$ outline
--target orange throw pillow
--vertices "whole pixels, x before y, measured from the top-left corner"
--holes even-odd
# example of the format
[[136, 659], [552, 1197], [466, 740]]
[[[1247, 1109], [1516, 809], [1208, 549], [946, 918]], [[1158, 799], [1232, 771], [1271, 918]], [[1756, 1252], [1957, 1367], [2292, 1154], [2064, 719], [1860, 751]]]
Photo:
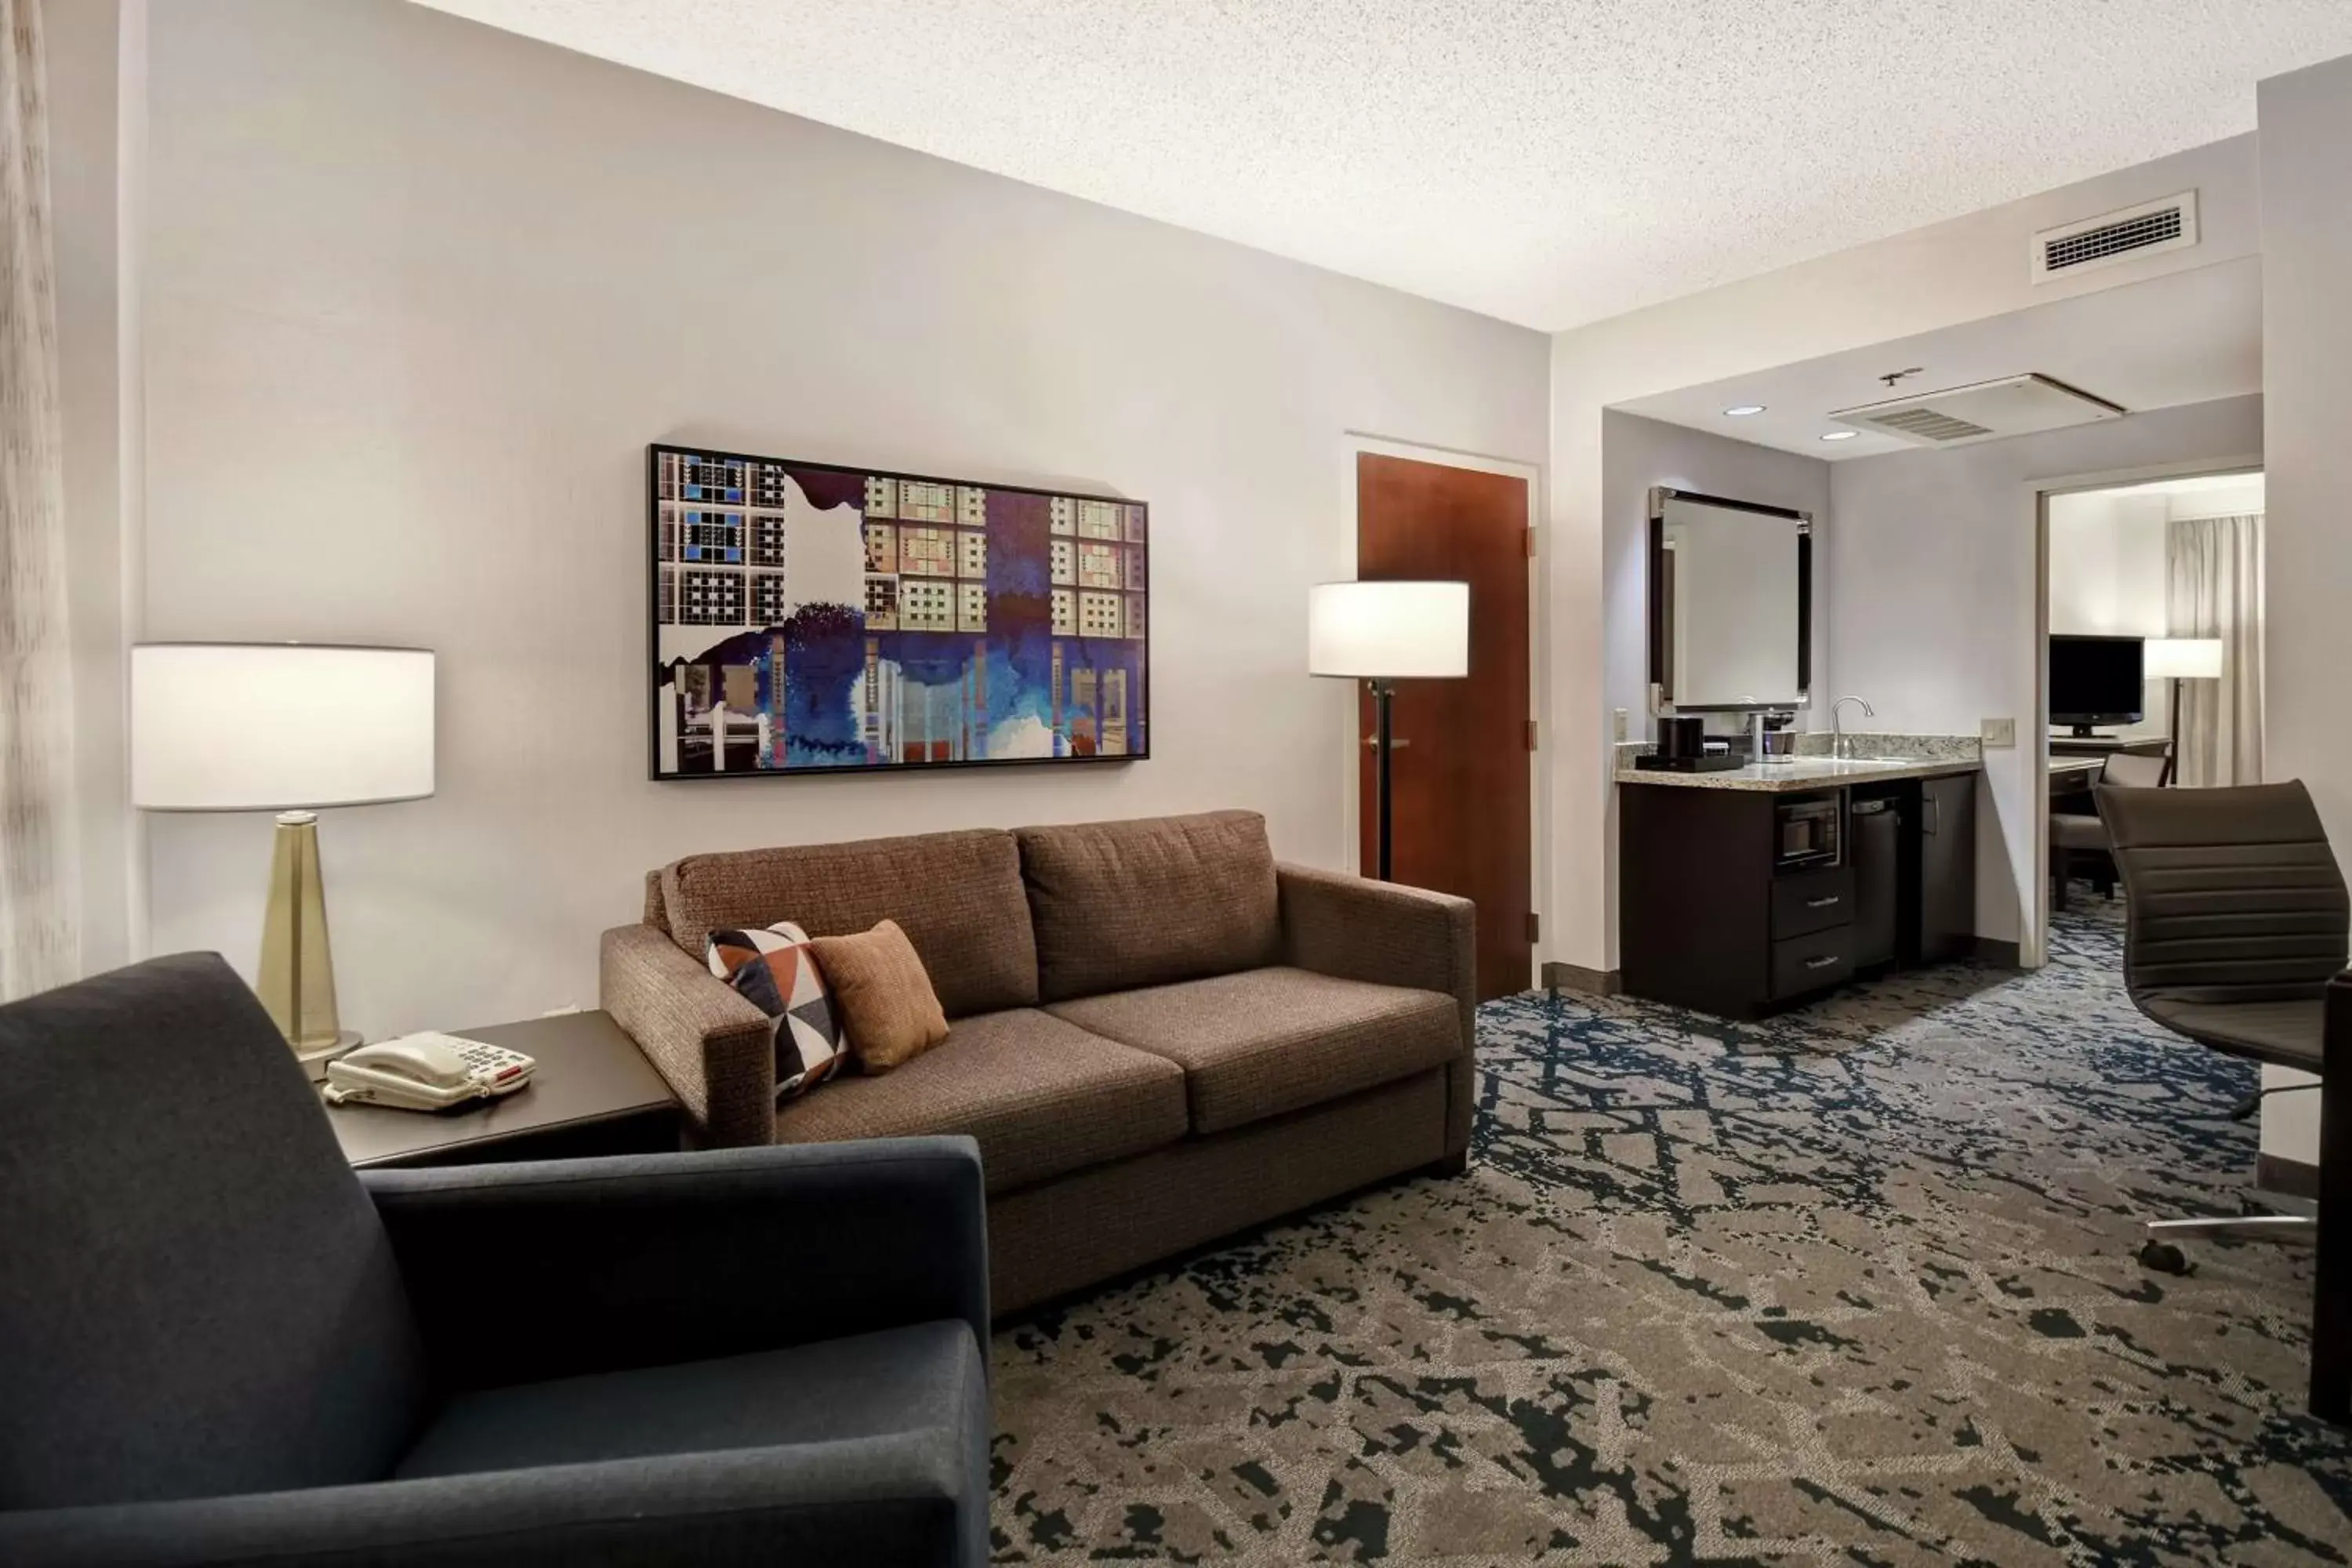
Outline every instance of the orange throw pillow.
[[949, 1026], [921, 961], [898, 924], [887, 918], [865, 934], [811, 938], [808, 946], [832, 994], [833, 1003], [845, 1026], [851, 1057], [866, 1074], [886, 1072], [946, 1040]]

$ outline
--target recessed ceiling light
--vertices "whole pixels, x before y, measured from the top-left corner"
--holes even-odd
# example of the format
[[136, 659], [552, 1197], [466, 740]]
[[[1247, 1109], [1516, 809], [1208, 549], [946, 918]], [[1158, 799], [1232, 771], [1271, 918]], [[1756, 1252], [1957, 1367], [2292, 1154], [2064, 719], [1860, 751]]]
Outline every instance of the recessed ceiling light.
[[1823, 434], [1819, 438], [1823, 441], [1841, 441], [1853, 438], [1860, 433], [1853, 430], [1840, 430]]
[[1765, 405], [1750, 404], [1731, 406], [1722, 410], [1726, 416], [1739, 417], [1753, 416], [1765, 412]]

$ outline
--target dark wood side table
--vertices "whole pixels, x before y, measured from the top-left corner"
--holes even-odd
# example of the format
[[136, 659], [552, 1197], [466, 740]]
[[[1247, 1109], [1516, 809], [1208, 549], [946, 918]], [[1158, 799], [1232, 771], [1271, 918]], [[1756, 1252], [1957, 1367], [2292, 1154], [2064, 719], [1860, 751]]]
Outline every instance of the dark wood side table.
[[606, 1014], [597, 1011], [449, 1032], [526, 1053], [537, 1061], [531, 1085], [511, 1095], [441, 1112], [420, 1112], [360, 1103], [325, 1108], [346, 1156], [354, 1167], [433, 1166], [670, 1151], [680, 1148], [682, 1121], [677, 1099], [634, 1043]]

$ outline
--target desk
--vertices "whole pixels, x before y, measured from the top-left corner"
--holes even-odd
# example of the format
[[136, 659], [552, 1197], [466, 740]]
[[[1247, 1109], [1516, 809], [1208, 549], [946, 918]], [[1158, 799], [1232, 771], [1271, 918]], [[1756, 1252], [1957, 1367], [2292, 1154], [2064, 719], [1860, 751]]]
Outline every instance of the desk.
[[2147, 756], [2164, 757], [2169, 752], [2169, 738], [2162, 735], [2130, 738], [2105, 736], [2081, 737], [2053, 733], [2049, 736], [2048, 744], [2052, 755], [2087, 756], [2102, 757], [2118, 752]]
[[355, 1168], [450, 1165], [677, 1150], [680, 1144], [680, 1110], [667, 1085], [609, 1016], [598, 1011], [450, 1032], [529, 1054], [537, 1063], [530, 1086], [508, 1096], [434, 1113], [354, 1103], [325, 1108], [346, 1157]]
[[2051, 798], [2089, 791], [2095, 786], [2105, 768], [2104, 757], [2068, 756], [2052, 755], [2048, 766], [2048, 788]]
[[2331, 980], [2327, 991], [2320, 1098], [2318, 1226], [2315, 1246], [2310, 1409], [2315, 1415], [2338, 1424], [2352, 1421], [2352, 972]]

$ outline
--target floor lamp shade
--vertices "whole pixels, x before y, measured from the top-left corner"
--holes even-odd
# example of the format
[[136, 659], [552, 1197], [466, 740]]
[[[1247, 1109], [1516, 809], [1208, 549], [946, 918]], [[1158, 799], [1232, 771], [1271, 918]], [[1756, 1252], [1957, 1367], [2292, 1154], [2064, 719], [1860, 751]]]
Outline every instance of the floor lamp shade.
[[1469, 586], [1462, 582], [1395, 581], [1323, 584], [1310, 588], [1308, 668], [1317, 676], [1381, 679], [1465, 677], [1468, 672]]
[[2147, 679], [2219, 679], [2222, 673], [2224, 645], [2220, 637], [2165, 637], [2147, 639], [2144, 646], [2144, 676]]
[[340, 1029], [320, 867], [315, 808], [387, 803], [429, 796], [435, 788], [435, 657], [430, 650], [314, 644], [139, 644], [131, 654], [131, 765], [132, 803], [142, 809], [174, 812], [278, 811], [277, 828], [257, 991], [295, 1050], [319, 1074], [328, 1058], [356, 1041]]

